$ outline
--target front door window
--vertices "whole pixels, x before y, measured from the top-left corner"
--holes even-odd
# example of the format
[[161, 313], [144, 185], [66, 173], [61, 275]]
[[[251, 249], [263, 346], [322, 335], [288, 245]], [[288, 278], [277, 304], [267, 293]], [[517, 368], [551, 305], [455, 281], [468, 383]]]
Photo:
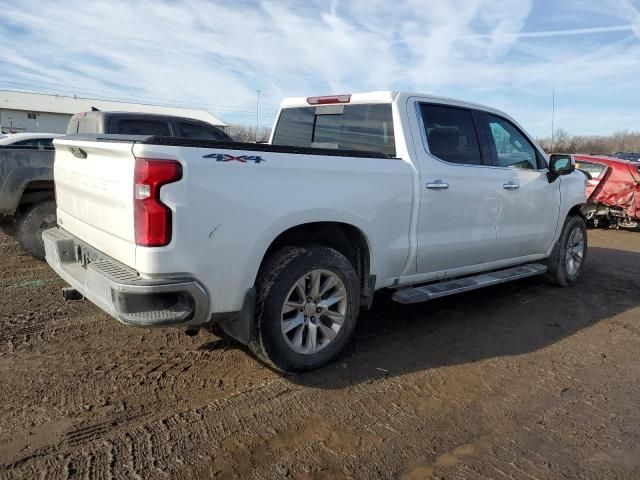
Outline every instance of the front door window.
[[497, 166], [522, 169], [537, 169], [537, 159], [536, 150], [526, 138], [509, 122], [501, 118], [491, 115], [487, 115], [487, 119], [490, 131], [497, 157]]

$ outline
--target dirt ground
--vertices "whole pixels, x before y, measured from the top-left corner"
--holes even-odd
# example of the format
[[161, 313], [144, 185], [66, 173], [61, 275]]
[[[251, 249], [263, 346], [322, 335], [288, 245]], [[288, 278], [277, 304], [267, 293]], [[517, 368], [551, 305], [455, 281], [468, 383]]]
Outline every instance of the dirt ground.
[[43, 263], [26, 256], [7, 236], [0, 235], [0, 478], [171, 478], [330, 478], [477, 479], [640, 478], [640, 232], [591, 230], [587, 269], [578, 288], [552, 288], [534, 279], [413, 306], [394, 305], [385, 294], [376, 299], [373, 310], [361, 315], [353, 343], [338, 361], [314, 373], [284, 377], [266, 368], [234, 343], [204, 332], [192, 338], [177, 330], [139, 330], [123, 326], [86, 302], [63, 303], [59, 289], [65, 284]]

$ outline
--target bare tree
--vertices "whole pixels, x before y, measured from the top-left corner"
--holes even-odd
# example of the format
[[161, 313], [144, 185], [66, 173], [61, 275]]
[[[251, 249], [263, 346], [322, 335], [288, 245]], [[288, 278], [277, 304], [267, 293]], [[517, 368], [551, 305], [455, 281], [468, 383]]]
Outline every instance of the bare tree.
[[[232, 137], [235, 141], [242, 142], [248, 142], [252, 143], [256, 141], [256, 127], [237, 124], [231, 124], [226, 129], [226, 133]], [[270, 136], [271, 130], [269, 127], [261, 127], [257, 133], [257, 138], [258, 142], [267, 142]]]
[[539, 138], [538, 142], [546, 152], [550, 153], [554, 152], [563, 153], [590, 153], [604, 155], [610, 155], [619, 151], [628, 152], [640, 152], [640, 131], [621, 131], [609, 136], [585, 135], [571, 135], [566, 131], [562, 129], [558, 129], [554, 132], [553, 145], [551, 138]]

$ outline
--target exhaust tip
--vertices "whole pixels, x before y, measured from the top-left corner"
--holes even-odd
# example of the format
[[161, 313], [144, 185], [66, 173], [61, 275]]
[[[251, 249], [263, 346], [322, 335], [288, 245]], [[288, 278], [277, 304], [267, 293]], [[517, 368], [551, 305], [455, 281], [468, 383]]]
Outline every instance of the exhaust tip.
[[79, 301], [84, 299], [84, 297], [80, 292], [75, 289], [71, 287], [64, 287], [62, 290], [63, 299], [66, 301]]

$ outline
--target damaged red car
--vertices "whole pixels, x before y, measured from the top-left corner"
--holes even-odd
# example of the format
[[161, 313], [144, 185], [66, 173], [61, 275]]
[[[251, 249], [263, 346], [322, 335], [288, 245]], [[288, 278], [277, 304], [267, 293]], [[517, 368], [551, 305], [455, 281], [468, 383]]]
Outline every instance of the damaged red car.
[[630, 228], [635, 229], [640, 227], [640, 163], [604, 156], [575, 154], [570, 156], [575, 163], [577, 169], [583, 171], [587, 177], [587, 203], [582, 210], [589, 223], [596, 227]]

